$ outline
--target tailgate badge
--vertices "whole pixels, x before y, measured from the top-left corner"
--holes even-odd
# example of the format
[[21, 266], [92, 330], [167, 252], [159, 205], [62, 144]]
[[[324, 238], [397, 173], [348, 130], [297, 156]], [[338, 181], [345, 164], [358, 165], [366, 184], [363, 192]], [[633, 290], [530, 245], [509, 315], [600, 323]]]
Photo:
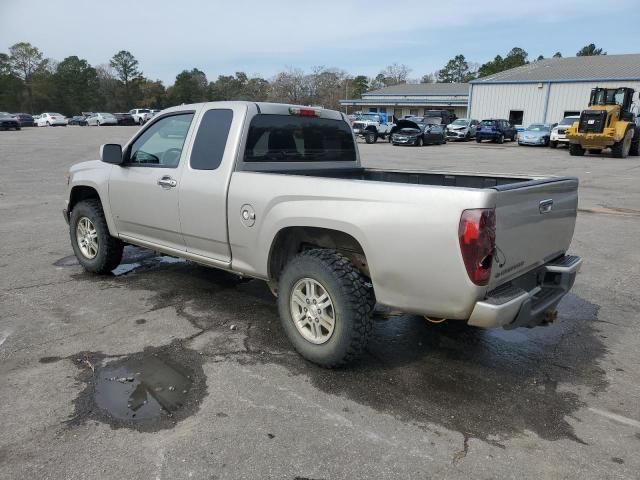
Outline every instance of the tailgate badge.
[[539, 206], [539, 210], [540, 214], [543, 214], [551, 212], [553, 207], [553, 199], [548, 199], [546, 200], [540, 201]]

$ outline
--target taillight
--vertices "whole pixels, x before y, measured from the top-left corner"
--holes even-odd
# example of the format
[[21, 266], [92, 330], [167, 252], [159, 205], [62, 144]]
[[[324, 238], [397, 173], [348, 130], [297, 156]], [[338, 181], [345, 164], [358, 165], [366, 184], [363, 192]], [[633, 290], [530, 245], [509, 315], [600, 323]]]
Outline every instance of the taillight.
[[288, 112], [292, 115], [296, 115], [304, 117], [309, 117], [320, 116], [320, 109], [312, 108], [294, 107], [290, 107]]
[[487, 285], [490, 278], [495, 246], [495, 209], [471, 209], [462, 211], [459, 227], [459, 243], [464, 263], [470, 280], [477, 285]]

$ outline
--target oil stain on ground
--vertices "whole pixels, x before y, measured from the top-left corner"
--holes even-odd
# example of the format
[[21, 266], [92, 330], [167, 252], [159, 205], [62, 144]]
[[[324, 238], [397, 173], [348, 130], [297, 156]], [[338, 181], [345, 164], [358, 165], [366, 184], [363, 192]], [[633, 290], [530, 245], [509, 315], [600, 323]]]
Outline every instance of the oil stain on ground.
[[[496, 443], [528, 430], [547, 440], [568, 438], [580, 442], [571, 425], [571, 415], [584, 405], [578, 392], [586, 389], [595, 395], [607, 387], [605, 373], [597, 363], [607, 351], [597, 328], [598, 307], [572, 294], [561, 302], [559, 320], [551, 326], [528, 329], [486, 331], [451, 322], [433, 326], [420, 317], [400, 315], [376, 320], [372, 339], [364, 359], [344, 369], [324, 370], [304, 361], [292, 350], [280, 326], [275, 302], [264, 283], [255, 281], [239, 286], [227, 274], [186, 263], [161, 263], [157, 258], [147, 260], [145, 269], [121, 277], [102, 278], [84, 274], [74, 275], [77, 280], [88, 280], [143, 291], [151, 296], [146, 300], [152, 310], [173, 306], [179, 314], [201, 330], [218, 332], [216, 343], [205, 348], [203, 353], [216, 361], [276, 363], [287, 368], [294, 374], [307, 379], [322, 392], [345, 397], [424, 428], [432, 429], [438, 425], [466, 436]], [[231, 345], [238, 334], [244, 334], [242, 349]], [[237, 326], [237, 331], [231, 334], [229, 324]]]
[[71, 357], [81, 370], [80, 379], [87, 385], [75, 401], [75, 413], [69, 423], [73, 425], [85, 422], [88, 419], [95, 419], [116, 427], [128, 427], [143, 431], [152, 431], [173, 427], [176, 423], [197, 411], [201, 400], [206, 394], [205, 377], [202, 370], [202, 357], [195, 352], [184, 348], [178, 340], [168, 346], [160, 348], [149, 348], [142, 352], [122, 357], [106, 358], [100, 354], [84, 352]]

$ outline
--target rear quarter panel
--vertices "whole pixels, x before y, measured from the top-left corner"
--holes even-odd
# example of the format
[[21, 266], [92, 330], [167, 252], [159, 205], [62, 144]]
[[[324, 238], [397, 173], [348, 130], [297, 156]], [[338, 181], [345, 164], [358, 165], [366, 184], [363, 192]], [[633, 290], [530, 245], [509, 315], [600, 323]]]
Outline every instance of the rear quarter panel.
[[[234, 172], [230, 183], [228, 203], [228, 221], [233, 270], [268, 279], [269, 254], [273, 240], [281, 229], [292, 226], [308, 226], [338, 230], [353, 236], [362, 246], [367, 258], [378, 303], [410, 312], [450, 318], [467, 318], [476, 300], [485, 293], [486, 288], [474, 286], [468, 278], [461, 256], [458, 243], [458, 224], [463, 209], [493, 207], [494, 191], [367, 181], [332, 179], [281, 174], [246, 172]], [[249, 203], [256, 213], [255, 224], [249, 228], [241, 222], [241, 207]]]

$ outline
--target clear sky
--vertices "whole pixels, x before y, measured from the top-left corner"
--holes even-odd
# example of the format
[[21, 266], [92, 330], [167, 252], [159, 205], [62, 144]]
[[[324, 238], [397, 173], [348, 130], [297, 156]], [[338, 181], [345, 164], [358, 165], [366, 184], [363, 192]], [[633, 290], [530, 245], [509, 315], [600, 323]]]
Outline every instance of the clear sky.
[[593, 43], [612, 54], [640, 53], [640, 2], [636, 0], [471, 0], [358, 1], [344, 0], [239, 0], [229, 1], [209, 0], [0, 0], [0, 51], [7, 52], [10, 45], [25, 40], [40, 48], [46, 56], [58, 60], [74, 54], [96, 65], [107, 63], [112, 55], [123, 48], [136, 55], [145, 76], [171, 84], [181, 70], [196, 67], [204, 71], [210, 80], [238, 71], [270, 77], [277, 72], [290, 67], [309, 69], [314, 66], [338, 67], [354, 74], [374, 75], [393, 62], [406, 64], [412, 69], [411, 77], [418, 78], [442, 67], [447, 60], [462, 52], [469, 61], [482, 63], [517, 46], [526, 49], [532, 61], [540, 54], [549, 57], [559, 50], [565, 56], [573, 56], [584, 44]]

